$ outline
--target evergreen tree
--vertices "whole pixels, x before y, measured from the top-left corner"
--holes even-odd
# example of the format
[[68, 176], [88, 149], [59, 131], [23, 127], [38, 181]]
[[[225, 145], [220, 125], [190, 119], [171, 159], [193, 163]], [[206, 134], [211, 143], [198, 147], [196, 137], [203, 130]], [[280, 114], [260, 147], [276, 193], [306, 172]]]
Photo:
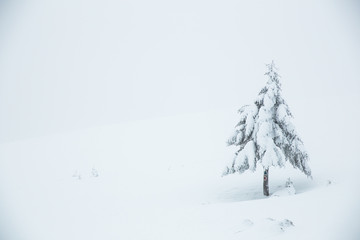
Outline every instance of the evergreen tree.
[[267, 65], [269, 71], [264, 74], [268, 76], [267, 84], [260, 92], [254, 104], [244, 106], [239, 110], [240, 120], [235, 127], [235, 131], [232, 137], [228, 141], [228, 145], [233, 145], [239, 147], [230, 166], [226, 167], [224, 174], [225, 175], [237, 172], [241, 173], [247, 170], [255, 171], [258, 164], [262, 165], [264, 172], [264, 176], [263, 187], [264, 195], [269, 196], [268, 177], [270, 167], [284, 167], [286, 160], [290, 162], [294, 168], [297, 168], [310, 178], [311, 176], [311, 171], [307, 163], [309, 158], [302, 141], [296, 132], [294, 127], [291, 121], [293, 117], [286, 102], [281, 95], [281, 85], [279, 81], [280, 77], [277, 72], [273, 62]]

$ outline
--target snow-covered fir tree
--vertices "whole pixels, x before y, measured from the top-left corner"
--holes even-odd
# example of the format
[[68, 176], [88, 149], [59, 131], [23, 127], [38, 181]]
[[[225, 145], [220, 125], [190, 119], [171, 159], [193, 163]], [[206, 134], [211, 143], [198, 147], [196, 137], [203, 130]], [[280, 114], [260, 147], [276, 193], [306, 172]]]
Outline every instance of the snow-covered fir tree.
[[301, 170], [306, 176], [311, 177], [311, 171], [308, 165], [309, 158], [302, 141], [296, 132], [294, 126], [291, 121], [293, 117], [286, 102], [281, 95], [281, 90], [280, 77], [277, 72], [273, 62], [267, 65], [268, 71], [264, 74], [268, 76], [267, 84], [260, 92], [254, 104], [244, 106], [239, 110], [240, 120], [235, 127], [235, 131], [228, 141], [228, 145], [233, 145], [238, 147], [233, 160], [230, 165], [225, 168], [224, 175], [237, 172], [242, 173], [247, 170], [255, 171], [257, 165], [261, 165], [264, 170], [264, 195], [269, 196], [268, 177], [270, 167], [284, 167], [286, 161], [290, 162], [294, 168]]

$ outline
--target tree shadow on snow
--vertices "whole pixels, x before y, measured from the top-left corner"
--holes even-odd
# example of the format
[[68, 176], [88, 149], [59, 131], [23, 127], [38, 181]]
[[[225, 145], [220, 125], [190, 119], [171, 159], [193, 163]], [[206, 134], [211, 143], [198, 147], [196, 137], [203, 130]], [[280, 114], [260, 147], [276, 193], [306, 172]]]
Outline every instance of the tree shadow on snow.
[[[259, 182], [248, 185], [246, 187], [244, 183], [236, 183], [237, 187], [233, 182], [229, 185], [225, 186], [222, 186], [218, 192], [217, 199], [218, 202], [235, 202], [257, 200], [269, 198], [265, 196], [263, 194], [262, 182], [260, 180]], [[317, 187], [319, 183], [303, 177], [296, 177], [291, 179], [296, 191], [295, 195], [301, 194], [312, 190]], [[274, 193], [278, 191], [286, 188], [284, 179], [272, 179], [269, 185], [270, 191], [270, 197]]]

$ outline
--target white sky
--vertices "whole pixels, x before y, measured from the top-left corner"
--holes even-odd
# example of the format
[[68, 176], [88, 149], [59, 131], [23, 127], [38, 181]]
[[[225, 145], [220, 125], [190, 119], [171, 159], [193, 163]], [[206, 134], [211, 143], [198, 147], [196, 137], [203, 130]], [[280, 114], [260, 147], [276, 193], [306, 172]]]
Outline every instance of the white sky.
[[280, 70], [285, 97], [299, 122], [304, 122], [311, 115], [318, 114], [322, 121], [341, 114], [343, 118], [359, 119], [360, 87], [360, 5], [354, 1], [286, 1], [192, 0], [170, 1], [125, 0], [121, 1], [49, 0], [19, 0], [0, 3], [0, 142], [71, 130], [78, 128], [145, 118], [237, 107], [252, 102], [265, 82], [265, 64], [274, 59]]

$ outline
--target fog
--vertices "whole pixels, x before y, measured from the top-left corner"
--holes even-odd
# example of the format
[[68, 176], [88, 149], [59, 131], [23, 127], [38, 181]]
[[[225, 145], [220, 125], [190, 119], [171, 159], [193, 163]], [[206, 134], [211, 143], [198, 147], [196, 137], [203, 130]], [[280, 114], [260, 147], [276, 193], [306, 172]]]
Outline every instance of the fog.
[[[360, 189], [357, 183], [360, 110], [360, 78], [360, 4], [354, 0], [285, 1], [197, 0], [166, 1], [162, 0], [57, 0], [0, 0], [0, 239], [89, 239], [257, 239], [259, 235], [283, 234], [283, 228], [273, 230], [268, 222], [294, 221], [295, 228], [276, 239], [349, 239], [358, 235]], [[225, 162], [234, 158], [233, 150], [226, 148], [225, 141], [238, 121], [236, 109], [253, 102], [266, 80], [266, 65], [274, 59], [282, 82], [283, 96], [294, 116], [294, 124], [309, 153], [313, 182], [293, 169], [271, 169], [270, 188], [273, 194], [290, 176], [298, 193], [288, 198], [263, 198], [261, 190], [262, 168], [253, 174], [220, 177]], [[246, 233], [242, 227], [242, 220], [256, 227]]]
[[216, 1], [191, 0], [179, 1], [150, 1], [138, 0], [130, 1], [32, 0], [1, 1], [0, 51], [0, 141], [5, 142], [78, 129], [133, 120], [238, 107], [251, 102], [265, 82], [265, 64], [274, 59], [282, 78], [283, 92], [301, 127], [310, 123], [309, 116], [321, 112], [322, 119], [330, 119], [340, 115], [354, 120], [359, 118], [360, 86], [359, 76], [360, 62], [360, 7], [356, 1], [239, 1], [232, 0]]

